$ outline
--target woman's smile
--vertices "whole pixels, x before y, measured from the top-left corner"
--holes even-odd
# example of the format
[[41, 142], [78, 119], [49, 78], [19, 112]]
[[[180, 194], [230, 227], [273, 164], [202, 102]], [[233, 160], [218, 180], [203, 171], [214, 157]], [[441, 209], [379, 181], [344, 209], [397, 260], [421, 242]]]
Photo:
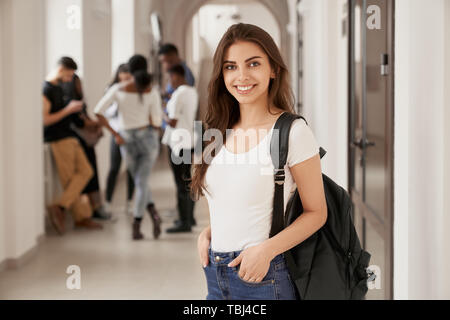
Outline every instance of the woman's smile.
[[236, 90], [239, 94], [248, 95], [256, 85], [249, 85], [245, 86], [235, 86]]

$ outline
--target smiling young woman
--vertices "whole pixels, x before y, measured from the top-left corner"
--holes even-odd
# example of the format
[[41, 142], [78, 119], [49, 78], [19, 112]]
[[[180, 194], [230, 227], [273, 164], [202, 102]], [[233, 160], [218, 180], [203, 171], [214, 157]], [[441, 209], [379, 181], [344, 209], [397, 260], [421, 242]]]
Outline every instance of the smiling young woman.
[[[208, 289], [207, 299], [296, 299], [296, 292], [288, 271], [283, 253], [306, 239], [320, 228], [326, 221], [326, 203], [323, 188], [318, 145], [311, 130], [302, 119], [295, 120], [290, 130], [288, 159], [285, 170], [285, 205], [291, 192], [298, 188], [304, 208], [303, 214], [287, 228], [269, 239], [273, 208], [274, 180], [273, 174], [263, 174], [265, 166], [270, 162], [270, 139], [276, 121], [283, 112], [293, 112], [293, 99], [288, 72], [277, 47], [270, 35], [262, 29], [253, 25], [240, 23], [230, 27], [222, 38], [215, 52], [213, 74], [209, 85], [208, 108], [204, 123], [206, 129], [217, 129], [222, 133], [223, 143], [213, 140], [205, 144], [202, 160], [206, 159], [209, 144], [213, 143], [212, 161], [202, 161], [194, 166], [191, 189], [194, 198], [206, 195], [210, 212], [210, 225], [201, 232], [198, 239], [198, 252], [206, 277]], [[249, 131], [266, 132], [249, 143], [242, 139]], [[254, 163], [245, 162], [246, 156], [258, 152], [258, 161]], [[235, 161], [236, 156], [244, 161]]]

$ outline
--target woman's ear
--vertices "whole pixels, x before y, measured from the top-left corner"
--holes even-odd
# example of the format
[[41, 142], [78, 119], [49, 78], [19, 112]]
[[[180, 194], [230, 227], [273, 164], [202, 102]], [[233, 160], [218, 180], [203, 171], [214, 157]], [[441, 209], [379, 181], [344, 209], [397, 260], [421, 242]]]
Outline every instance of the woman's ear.
[[280, 69], [278, 66], [277, 71], [276, 73], [273, 69], [270, 76], [271, 79], [275, 79], [277, 74], [279, 73]]

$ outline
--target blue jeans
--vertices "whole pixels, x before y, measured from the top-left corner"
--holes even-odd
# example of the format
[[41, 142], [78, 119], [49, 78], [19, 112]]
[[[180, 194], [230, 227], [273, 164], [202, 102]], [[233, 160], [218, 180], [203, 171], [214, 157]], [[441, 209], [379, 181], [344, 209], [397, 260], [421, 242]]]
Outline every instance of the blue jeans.
[[204, 269], [207, 282], [208, 292], [206, 299], [209, 300], [295, 300], [296, 297], [294, 285], [289, 274], [283, 254], [276, 256], [270, 263], [269, 271], [259, 284], [242, 280], [238, 274], [240, 265], [233, 267], [229, 267], [226, 265], [239, 255], [241, 251], [225, 252], [215, 252], [209, 248], [209, 263]]
[[129, 171], [133, 178], [136, 190], [136, 204], [134, 210], [134, 218], [142, 218], [148, 204], [153, 202], [151, 193], [148, 185], [148, 181], [151, 170], [159, 154], [159, 139], [157, 131], [149, 126], [141, 129], [133, 129], [121, 131], [120, 134], [125, 141], [125, 144], [121, 146], [121, 151], [126, 162]]

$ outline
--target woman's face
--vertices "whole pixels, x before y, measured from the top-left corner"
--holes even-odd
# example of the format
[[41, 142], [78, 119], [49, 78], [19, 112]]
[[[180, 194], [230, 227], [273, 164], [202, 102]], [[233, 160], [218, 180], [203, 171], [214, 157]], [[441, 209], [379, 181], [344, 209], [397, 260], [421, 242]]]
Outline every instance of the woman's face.
[[270, 64], [268, 57], [259, 45], [252, 42], [238, 41], [229, 47], [224, 56], [224, 60], [222, 69], [225, 85], [228, 90], [237, 100], [241, 105], [245, 104], [264, 103], [268, 96], [268, 89], [270, 78], [275, 76]]
[[122, 82], [130, 80], [132, 76], [129, 72], [119, 72], [119, 73], [118, 77], [120, 82]]

